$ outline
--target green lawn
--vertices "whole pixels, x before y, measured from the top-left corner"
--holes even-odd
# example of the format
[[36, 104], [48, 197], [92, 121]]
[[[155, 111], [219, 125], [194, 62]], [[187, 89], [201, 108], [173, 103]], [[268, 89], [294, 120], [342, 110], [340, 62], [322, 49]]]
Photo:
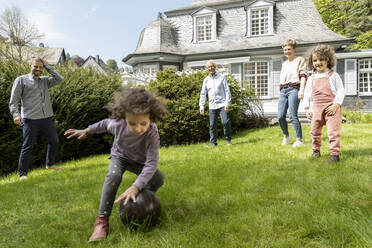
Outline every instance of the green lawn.
[[[98, 208], [101, 189], [108, 165], [108, 155], [96, 156], [63, 164], [64, 170], [60, 172], [33, 170], [26, 181], [19, 181], [15, 174], [0, 179], [0, 247], [170, 247], [281, 247], [286, 248], [297, 247], [372, 247], [372, 128], [370, 124], [351, 125], [345, 124], [342, 129], [341, 162], [336, 164], [324, 164], [329, 156], [329, 146], [326, 135], [323, 140], [322, 157], [315, 160], [311, 159], [311, 141], [308, 126], [304, 126], [305, 145], [295, 149], [281, 146], [282, 136], [279, 127], [243, 131], [233, 137], [233, 146], [229, 147], [220, 139], [218, 148], [210, 148], [207, 143], [161, 148], [159, 168], [165, 176], [165, 184], [157, 193], [162, 205], [161, 223], [149, 232], [132, 232], [122, 224], [118, 216], [118, 206], [115, 205], [110, 221], [110, 234], [106, 240], [94, 245], [88, 244], [87, 240], [92, 232], [94, 219]], [[127, 173], [118, 192], [123, 192], [135, 179], [134, 175]]]

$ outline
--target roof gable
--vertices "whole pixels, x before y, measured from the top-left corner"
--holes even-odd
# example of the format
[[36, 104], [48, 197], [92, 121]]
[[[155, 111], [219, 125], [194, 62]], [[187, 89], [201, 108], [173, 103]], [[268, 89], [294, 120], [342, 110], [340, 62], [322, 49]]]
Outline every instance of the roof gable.
[[212, 8], [206, 7], [202, 7], [200, 8], [192, 13], [191, 12], [191, 16], [200, 15], [202, 15], [213, 14], [217, 12], [217, 10]]
[[262, 7], [271, 6], [275, 4], [275, 2], [266, 0], [258, 0], [251, 2], [247, 5], [245, 6], [250, 7]]

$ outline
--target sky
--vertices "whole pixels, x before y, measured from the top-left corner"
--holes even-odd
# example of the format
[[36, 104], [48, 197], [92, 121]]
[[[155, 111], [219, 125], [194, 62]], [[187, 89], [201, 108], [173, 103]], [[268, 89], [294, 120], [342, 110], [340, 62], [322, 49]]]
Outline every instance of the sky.
[[45, 46], [52, 47], [61, 47], [72, 56], [77, 54], [84, 59], [90, 55], [93, 56], [99, 55], [105, 62], [109, 59], [115, 59], [119, 66], [123, 66], [122, 59], [127, 55], [134, 52], [141, 32], [148, 24], [157, 19], [158, 12], [164, 12], [188, 5], [194, 0], [0, 0], [0, 14], [8, 7], [17, 6], [30, 22], [36, 25], [39, 30], [46, 36], [39, 42], [43, 42]]

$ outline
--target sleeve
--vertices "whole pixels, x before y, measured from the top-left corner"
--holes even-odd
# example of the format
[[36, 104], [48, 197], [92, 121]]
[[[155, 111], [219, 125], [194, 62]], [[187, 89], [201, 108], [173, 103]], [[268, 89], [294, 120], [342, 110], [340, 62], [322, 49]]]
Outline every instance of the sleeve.
[[226, 99], [225, 99], [226, 101], [225, 106], [230, 106], [231, 100], [231, 95], [229, 87], [227, 80], [225, 76], [223, 76], [223, 84], [224, 86]]
[[64, 78], [56, 71], [51, 67], [49, 65], [45, 64], [45, 69], [48, 70], [46, 71], [52, 75], [53, 76], [50, 76], [46, 77], [48, 86], [48, 88], [50, 88], [58, 84], [64, 80]]
[[344, 98], [345, 94], [345, 90], [343, 85], [342, 80], [339, 75], [339, 74], [335, 72], [332, 76], [332, 81], [335, 88], [335, 93], [334, 104], [338, 104], [342, 105]]
[[[112, 120], [110, 119], [105, 119], [98, 122], [88, 126], [89, 129], [92, 134], [97, 133], [102, 133], [110, 131], [109, 129], [109, 125]], [[112, 131], [111, 132], [112, 134]]]
[[307, 66], [305, 58], [301, 57], [300, 56], [299, 66], [298, 71], [299, 69], [299, 78], [305, 77], [306, 79], [308, 75], [307, 70]]
[[206, 101], [206, 96], [207, 92], [206, 85], [207, 79], [208, 78], [204, 79], [200, 95], [199, 106], [200, 106], [200, 110], [204, 110], [204, 106]]
[[309, 108], [310, 106], [310, 104], [312, 100], [312, 76], [310, 76], [307, 81], [304, 93], [304, 97], [303, 101], [304, 105], [304, 108]]
[[21, 115], [19, 111], [19, 103], [21, 99], [22, 95], [23, 87], [21, 80], [22, 79], [18, 77], [14, 82], [12, 87], [10, 101], [9, 100], [9, 105], [10, 113], [12, 114], [13, 118], [15, 118]]
[[146, 159], [145, 164], [141, 172], [133, 184], [133, 186], [137, 187], [140, 191], [149, 182], [155, 173], [158, 167], [159, 155], [160, 140], [157, 128], [154, 128], [153, 134], [149, 135], [149, 141], [147, 144]]

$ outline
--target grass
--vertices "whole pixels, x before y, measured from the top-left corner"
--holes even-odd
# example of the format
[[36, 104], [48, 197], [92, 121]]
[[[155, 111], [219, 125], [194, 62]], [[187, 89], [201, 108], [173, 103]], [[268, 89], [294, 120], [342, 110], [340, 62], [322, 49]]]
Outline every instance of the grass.
[[[179, 247], [317, 247], [372, 247], [372, 150], [371, 125], [363, 124], [354, 125], [346, 124], [342, 127], [341, 162], [336, 164], [323, 164], [330, 154], [327, 136], [323, 137], [322, 158], [311, 160], [311, 144], [308, 126], [304, 126], [305, 145], [294, 149], [289, 146], [280, 146], [282, 137], [279, 127], [243, 131], [233, 137], [233, 145], [229, 147], [220, 139], [218, 148], [209, 148], [207, 143], [184, 146], [175, 146], [161, 149], [159, 168], [165, 176], [165, 185], [157, 192], [162, 204], [161, 222], [149, 232], [132, 232], [122, 224], [118, 216], [118, 205], [114, 207], [110, 222], [110, 234], [106, 240], [94, 245], [88, 244], [87, 240], [93, 230], [93, 222], [98, 209], [101, 189], [108, 165], [108, 155], [96, 156], [63, 164], [64, 170], [60, 172], [41, 170], [32, 170], [27, 181], [19, 181], [15, 174], [0, 178], [0, 247]], [[118, 192], [123, 192], [135, 179], [134, 174], [126, 173]]]

